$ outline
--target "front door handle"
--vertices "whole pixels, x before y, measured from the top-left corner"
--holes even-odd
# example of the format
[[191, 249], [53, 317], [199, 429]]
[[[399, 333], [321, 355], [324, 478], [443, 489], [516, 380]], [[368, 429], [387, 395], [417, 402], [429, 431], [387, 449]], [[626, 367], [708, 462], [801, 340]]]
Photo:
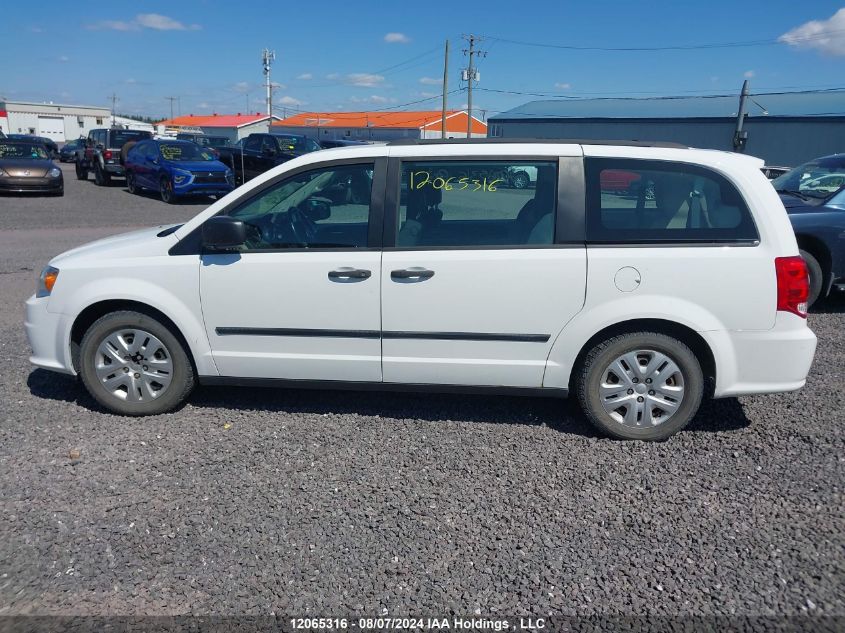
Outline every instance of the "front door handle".
[[391, 271], [391, 278], [400, 280], [405, 279], [416, 279], [423, 280], [428, 279], [434, 276], [434, 271], [421, 268], [413, 268], [409, 269], [400, 269]]
[[345, 279], [362, 280], [367, 279], [372, 275], [370, 270], [346, 268], [340, 268], [342, 269], [333, 270], [328, 272], [328, 279]]

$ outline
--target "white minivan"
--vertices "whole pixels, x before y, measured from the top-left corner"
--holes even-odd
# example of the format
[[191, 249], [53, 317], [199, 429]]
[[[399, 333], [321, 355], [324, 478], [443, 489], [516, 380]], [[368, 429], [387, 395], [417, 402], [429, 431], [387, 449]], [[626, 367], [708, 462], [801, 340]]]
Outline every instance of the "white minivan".
[[[160, 414], [184, 403], [195, 384], [484, 392], [561, 396], [575, 392], [587, 417], [603, 432], [616, 438], [661, 440], [685, 427], [704, 398], [790, 391], [804, 386], [817, 343], [806, 323], [808, 275], [781, 200], [761, 172], [762, 161], [733, 153], [637, 142], [485, 141], [415, 141], [325, 150], [298, 157], [249, 182], [182, 225], [153, 228], [104, 239], [58, 255], [42, 272], [36, 294], [27, 301], [26, 326], [35, 366], [78, 376], [102, 407], [126, 415]], [[500, 176], [515, 166], [536, 171], [535, 181], [525, 188], [509, 187]]]

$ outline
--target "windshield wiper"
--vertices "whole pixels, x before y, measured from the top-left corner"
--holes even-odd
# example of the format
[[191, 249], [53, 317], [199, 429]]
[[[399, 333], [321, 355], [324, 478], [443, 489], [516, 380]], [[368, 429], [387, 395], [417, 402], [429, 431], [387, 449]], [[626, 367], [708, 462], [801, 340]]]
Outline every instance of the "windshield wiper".
[[809, 196], [799, 191], [795, 190], [781, 189], [777, 189], [776, 192], [791, 195], [805, 201], [809, 199]]

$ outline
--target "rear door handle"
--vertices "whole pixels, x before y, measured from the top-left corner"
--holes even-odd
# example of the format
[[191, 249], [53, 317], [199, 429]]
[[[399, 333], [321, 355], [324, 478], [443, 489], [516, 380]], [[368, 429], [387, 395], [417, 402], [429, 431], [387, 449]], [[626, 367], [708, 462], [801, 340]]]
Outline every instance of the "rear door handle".
[[370, 270], [346, 268], [340, 268], [342, 269], [333, 270], [328, 272], [328, 279], [345, 279], [362, 280], [367, 279], [372, 275]]
[[428, 279], [434, 276], [434, 271], [421, 268], [413, 268], [409, 269], [400, 269], [391, 271], [391, 279], [416, 279], [423, 280]]

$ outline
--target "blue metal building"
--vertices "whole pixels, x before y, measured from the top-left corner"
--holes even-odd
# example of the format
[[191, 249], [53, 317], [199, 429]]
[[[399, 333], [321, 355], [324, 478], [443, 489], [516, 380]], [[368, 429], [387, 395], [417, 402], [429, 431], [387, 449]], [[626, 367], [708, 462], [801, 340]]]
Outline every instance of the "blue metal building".
[[[506, 112], [490, 117], [488, 121], [488, 136], [519, 138], [559, 138], [604, 139], [678, 142], [692, 147], [732, 150], [739, 100], [738, 96], [692, 97], [570, 99], [563, 98], [530, 102]], [[794, 166], [812, 158], [845, 151], [845, 89], [819, 92], [768, 93], [752, 94], [747, 102], [744, 129], [748, 134], [745, 153], [763, 158], [768, 165]]]

